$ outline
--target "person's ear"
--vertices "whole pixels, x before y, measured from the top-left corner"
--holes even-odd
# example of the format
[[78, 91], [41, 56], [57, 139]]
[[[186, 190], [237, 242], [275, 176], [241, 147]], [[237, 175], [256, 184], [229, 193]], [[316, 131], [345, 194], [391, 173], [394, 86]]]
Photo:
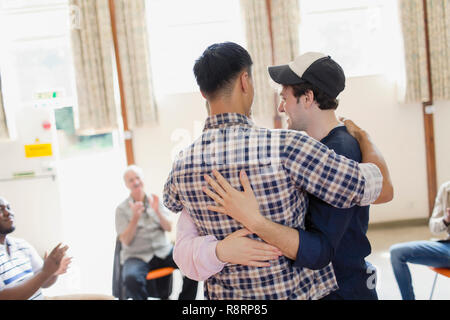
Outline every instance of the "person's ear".
[[204, 98], [207, 100], [207, 98], [204, 92], [200, 90], [201, 94], [203, 97]]
[[248, 94], [250, 90], [250, 82], [251, 80], [249, 75], [247, 71], [243, 71], [239, 78], [241, 86], [242, 91], [246, 94]]
[[304, 95], [305, 103], [305, 107], [308, 108], [312, 106], [314, 101], [314, 94], [312, 90], [307, 90]]

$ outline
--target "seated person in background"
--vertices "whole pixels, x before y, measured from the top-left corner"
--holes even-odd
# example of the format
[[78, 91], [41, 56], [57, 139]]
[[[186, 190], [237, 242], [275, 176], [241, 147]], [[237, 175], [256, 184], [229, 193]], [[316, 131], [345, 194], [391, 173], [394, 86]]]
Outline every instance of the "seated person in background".
[[414, 300], [415, 298], [412, 282], [411, 274], [407, 263], [417, 264], [439, 268], [450, 268], [450, 180], [441, 186], [437, 195], [432, 215], [429, 221], [429, 227], [431, 232], [436, 235], [446, 234], [446, 240], [432, 241], [416, 241], [396, 244], [390, 247], [391, 263], [403, 300]]
[[59, 275], [66, 273], [68, 267], [72, 258], [65, 256], [68, 246], [62, 247], [60, 243], [53, 249], [49, 255], [45, 254], [44, 261], [38, 254], [34, 248], [24, 240], [8, 236], [15, 230], [14, 219], [14, 214], [7, 200], [0, 196], [0, 300], [23, 300], [27, 299], [34, 300], [44, 299], [40, 288], [47, 288], [53, 285], [56, 281]]
[[[130, 192], [130, 196], [117, 207], [115, 221], [117, 233], [122, 244], [121, 259], [123, 266], [122, 277], [129, 297], [135, 300], [146, 300], [149, 296], [147, 289], [146, 275], [151, 270], [166, 267], [177, 267], [172, 258], [173, 247], [164, 231], [170, 231], [172, 227], [166, 210], [161, 204], [156, 194], [149, 197], [145, 194], [142, 178], [142, 170], [133, 164], [127, 168], [124, 174], [125, 183]], [[179, 296], [179, 300], [195, 300], [198, 282], [184, 277], [182, 291]], [[151, 291], [158, 292], [156, 287]], [[153, 280], [151, 286], [156, 286]]]

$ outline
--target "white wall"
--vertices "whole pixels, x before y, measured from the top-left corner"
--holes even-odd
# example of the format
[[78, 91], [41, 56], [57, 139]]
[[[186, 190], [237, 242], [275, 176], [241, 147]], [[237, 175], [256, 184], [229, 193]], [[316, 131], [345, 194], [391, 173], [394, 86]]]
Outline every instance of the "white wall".
[[[43, 256], [61, 241], [69, 246], [68, 255], [73, 257], [73, 261], [67, 274], [62, 276], [55, 285], [44, 291], [44, 295], [55, 295], [71, 293], [96, 293], [111, 294], [112, 269], [115, 240], [115, 208], [129, 194], [123, 183], [122, 175], [126, 164], [123, 146], [102, 152], [73, 156], [67, 159], [61, 159], [58, 155], [58, 145], [52, 109], [24, 107], [13, 110], [18, 135], [14, 141], [0, 143], [1, 164], [0, 169], [0, 179], [10, 178], [12, 173], [33, 170], [38, 175], [48, 174], [46, 167], [53, 162], [56, 179], [44, 178], [16, 179], [9, 181], [0, 181], [0, 195], [9, 200], [14, 211], [16, 229], [11, 235], [27, 240]], [[50, 157], [34, 158], [25, 158], [24, 145], [34, 143], [37, 137], [41, 143], [52, 143], [54, 155]], [[42, 128], [42, 120], [50, 120], [53, 128], [48, 131]]]
[[339, 109], [339, 113], [352, 119], [369, 133], [387, 161], [394, 186], [395, 197], [393, 201], [387, 204], [379, 205], [372, 205], [370, 222], [380, 222], [428, 217], [426, 166], [423, 121], [421, 105], [417, 104], [403, 104], [397, 102], [397, 92], [393, 84], [380, 75], [379, 76], [348, 78], [346, 88], [342, 94]]
[[[385, 157], [389, 167], [395, 190], [395, 197], [393, 201], [387, 204], [371, 206], [371, 222], [380, 222], [420, 218], [428, 218], [428, 192], [426, 166], [425, 140], [422, 105], [418, 103], [412, 104], [398, 103], [397, 98], [397, 92], [394, 86], [382, 76], [348, 78], [346, 90], [343, 92], [339, 109], [341, 114], [352, 118], [369, 132], [375, 142]], [[438, 186], [444, 182], [450, 180], [450, 128], [448, 124], [450, 120], [450, 102], [435, 102], [434, 122], [437, 175]]]
[[[420, 218], [428, 218], [426, 165], [422, 108], [421, 104], [400, 104], [397, 99], [397, 91], [395, 85], [381, 76], [347, 78], [346, 90], [341, 94], [338, 113], [352, 119], [369, 132], [372, 138], [382, 152], [388, 164], [395, 189], [395, 199], [387, 204], [371, 206], [371, 223]], [[185, 130], [189, 133], [189, 138], [182, 144], [187, 145], [200, 134], [199, 128], [206, 117], [203, 98], [197, 93], [186, 93], [168, 96], [159, 102], [160, 124], [153, 128], [142, 128], [134, 132], [134, 146], [137, 164], [143, 167], [146, 173], [145, 182], [152, 192], [162, 194], [163, 186], [171, 167], [171, 154], [180, 140], [171, 140], [172, 134]], [[438, 177], [439, 184], [450, 178], [450, 173], [448, 143], [450, 132], [447, 122], [450, 118], [450, 104], [441, 103], [436, 106], [435, 123]], [[273, 122], [269, 119], [256, 119], [256, 124], [268, 126]]]
[[[24, 238], [34, 246], [38, 252], [42, 255], [56, 245], [62, 238], [62, 218], [59, 187], [59, 179], [57, 171], [47, 172], [49, 165], [56, 160], [55, 138], [52, 133], [54, 129], [54, 122], [52, 114], [46, 109], [26, 107], [14, 109], [17, 128], [17, 140], [0, 143], [0, 154], [2, 154], [0, 162], [0, 179], [10, 179], [13, 173], [28, 171], [34, 171], [36, 176], [56, 174], [56, 179], [46, 178], [17, 179], [10, 181], [0, 181], [0, 195], [6, 198], [10, 203], [15, 213], [15, 220], [16, 230], [12, 236]], [[38, 158], [26, 158], [24, 146], [28, 144], [34, 144], [37, 138], [42, 143], [52, 143], [54, 156]], [[52, 123], [52, 130], [43, 130], [42, 123], [45, 119]]]
[[172, 166], [172, 154], [176, 154], [176, 150], [181, 150], [181, 148], [188, 146], [194, 139], [200, 135], [203, 128], [204, 121], [207, 117], [207, 113], [204, 100], [199, 93], [188, 93], [182, 94], [167, 96], [158, 101], [159, 113], [159, 125], [152, 127], [147, 127], [135, 129], [133, 133], [133, 145], [135, 156], [136, 164], [143, 168], [144, 172], [144, 179], [146, 190], [152, 193], [162, 196], [164, 184]]
[[450, 111], [450, 101], [444, 102], [440, 101], [435, 103], [434, 125], [435, 131], [435, 141], [437, 164], [437, 177], [438, 185], [450, 180]]

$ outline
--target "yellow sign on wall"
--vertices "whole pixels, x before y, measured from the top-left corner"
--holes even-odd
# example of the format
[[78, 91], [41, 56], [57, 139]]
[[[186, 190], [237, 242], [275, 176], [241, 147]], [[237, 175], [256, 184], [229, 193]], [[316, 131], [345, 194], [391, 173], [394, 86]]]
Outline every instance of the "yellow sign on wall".
[[50, 144], [34, 144], [32, 145], [25, 145], [25, 152], [26, 158], [52, 156], [52, 145]]

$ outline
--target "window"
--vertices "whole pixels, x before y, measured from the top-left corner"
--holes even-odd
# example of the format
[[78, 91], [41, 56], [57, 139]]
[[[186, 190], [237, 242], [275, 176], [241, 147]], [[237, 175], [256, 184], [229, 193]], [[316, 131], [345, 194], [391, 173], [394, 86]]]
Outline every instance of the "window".
[[[8, 98], [5, 107], [10, 115], [19, 112], [26, 112], [33, 108], [39, 108], [46, 109], [55, 114], [59, 155], [63, 159], [112, 149], [118, 143], [115, 138], [118, 132], [81, 136], [76, 134], [75, 129], [77, 109], [75, 80], [71, 50], [70, 37], [70, 9], [68, 0], [11, 1], [5, 0], [1, 3], [0, 10], [1, 19], [0, 38], [4, 44], [0, 53], [2, 55], [1, 64], [3, 82], [9, 85], [4, 87], [3, 94]], [[20, 125], [10, 121], [11, 126]], [[14, 30], [14, 32], [3, 32], [6, 30]]]
[[14, 105], [18, 106], [31, 105], [42, 102], [42, 92], [59, 92], [57, 101], [71, 105], [75, 95], [70, 46], [67, 1], [58, 0], [20, 1], [13, 1], [3, 0], [1, 8], [2, 19], [1, 33], [3, 57], [1, 64], [5, 72], [4, 79], [14, 83], [16, 88], [14, 95]]
[[397, 1], [389, 0], [300, 0], [300, 10], [301, 20], [299, 32], [300, 36], [300, 53], [315, 51], [327, 53], [343, 67], [347, 77], [389, 73], [397, 72], [401, 59], [401, 47], [400, 28], [397, 10]]
[[55, 122], [57, 133], [59, 154], [62, 160], [63, 159], [69, 158], [80, 155], [112, 150], [116, 143], [114, 143], [118, 132], [89, 135], [77, 135], [75, 129], [74, 113], [72, 107], [62, 107], [54, 110], [55, 118]]
[[146, 0], [149, 32], [151, 62], [153, 75], [153, 83], [156, 96], [174, 93], [199, 91], [192, 71], [195, 61], [199, 57], [206, 47], [214, 43], [228, 41], [235, 42], [245, 46], [245, 33], [241, 18], [239, 0], [192, 0], [188, 1], [182, 0]]
[[[70, 255], [77, 257], [66, 275], [53, 286], [45, 290], [44, 294], [52, 296], [66, 293], [97, 292], [106, 294], [110, 292], [111, 266], [110, 258], [114, 252], [114, 217], [115, 203], [109, 199], [119, 199], [125, 196], [121, 182], [121, 175], [125, 162], [124, 148], [119, 148], [118, 130], [109, 133], [86, 136], [76, 135], [74, 124], [76, 112], [76, 91], [70, 45], [70, 15], [69, 0], [0, 0], [0, 60], [6, 109], [15, 114], [18, 134], [14, 142], [2, 145], [3, 157], [8, 165], [1, 171], [9, 176], [12, 172], [33, 171], [47, 174], [52, 167], [58, 178], [49, 185], [36, 180], [35, 185], [25, 188], [36, 196], [23, 208], [32, 218], [40, 203], [46, 208], [40, 220], [44, 227], [59, 230], [63, 240], [70, 245]], [[33, 142], [38, 133], [42, 143], [51, 142], [54, 146], [54, 157], [48, 158], [25, 159], [22, 146]], [[79, 236], [80, 230], [96, 235], [98, 244], [103, 251], [93, 253], [85, 249], [91, 245], [91, 240]], [[37, 249], [55, 238], [43, 236], [38, 227], [27, 236], [35, 240]], [[55, 126], [44, 132], [39, 117], [42, 113], [51, 120], [54, 112]]]
[[69, 33], [67, 14], [68, 14], [67, 0], [40, 0], [28, 1], [0, 0], [0, 37], [2, 44], [2, 50], [0, 50], [0, 66], [3, 82], [3, 93], [5, 101], [5, 111], [9, 120], [8, 125], [12, 139], [17, 139], [15, 118], [17, 110], [25, 107], [42, 105], [41, 92], [58, 92], [58, 99], [52, 99], [51, 106], [64, 103], [72, 104], [74, 94], [71, 67]]
[[69, 1], [67, 0], [31, 0], [33, 1], [27, 0], [0, 0], [0, 9], [25, 9], [42, 8], [42, 7], [60, 4], [65, 4]]

